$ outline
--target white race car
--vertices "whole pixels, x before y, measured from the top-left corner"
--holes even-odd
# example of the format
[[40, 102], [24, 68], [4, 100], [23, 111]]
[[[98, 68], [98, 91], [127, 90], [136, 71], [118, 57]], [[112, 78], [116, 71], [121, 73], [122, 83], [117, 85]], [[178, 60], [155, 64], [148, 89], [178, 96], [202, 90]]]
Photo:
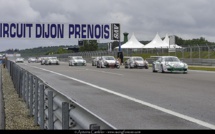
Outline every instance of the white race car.
[[98, 56], [96, 57], [92, 57], [92, 66], [97, 66], [97, 61], [101, 58]]
[[45, 65], [52, 65], [53, 64], [60, 65], [59, 61], [57, 57], [47, 57], [45, 60]]
[[86, 60], [84, 60], [82, 56], [69, 56], [69, 66], [84, 66], [88, 65], [86, 64]]
[[126, 68], [131, 68], [129, 69], [134, 68], [141, 68], [142, 69], [143, 68], [148, 69], [149, 65], [148, 67], [148, 62], [141, 57], [139, 56], [133, 56], [131, 57], [130, 57], [125, 61], [124, 66]]
[[28, 63], [36, 63], [37, 59], [35, 57], [32, 57], [28, 58]]
[[112, 56], [101, 56], [99, 60], [97, 62], [97, 66], [96, 64], [97, 68], [115, 68], [119, 69], [120, 68], [120, 64], [118, 60], [117, 60]]
[[152, 63], [152, 71], [155, 72], [163, 72], [161, 73], [168, 72], [179, 72], [188, 73], [188, 65], [185, 63], [179, 60], [178, 57], [174, 56], [162, 56], [160, 57], [155, 61]]
[[15, 62], [18, 63], [24, 63], [24, 58], [20, 57], [16, 59]]

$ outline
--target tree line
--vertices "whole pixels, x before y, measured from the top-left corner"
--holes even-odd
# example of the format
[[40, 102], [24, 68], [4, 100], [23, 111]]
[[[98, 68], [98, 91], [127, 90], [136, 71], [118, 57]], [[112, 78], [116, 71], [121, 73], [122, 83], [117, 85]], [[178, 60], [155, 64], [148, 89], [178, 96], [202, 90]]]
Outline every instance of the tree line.
[[[69, 45], [63, 45], [59, 46], [53, 46], [41, 47], [26, 49], [22, 50], [16, 49], [10, 49], [0, 53], [12, 53], [12, 52], [16, 53], [20, 53], [22, 57], [35, 57], [49, 55], [56, 54], [71, 53], [75, 52], [71, 49], [67, 49], [75, 46]], [[107, 44], [109, 43], [98, 43], [97, 40], [84, 40], [82, 45], [77, 47], [79, 48], [79, 52], [90, 51], [107, 50], [108, 45]], [[176, 36], [175, 40], [176, 44], [180, 46], [185, 47], [196, 45], [215, 45], [215, 43], [207, 41], [206, 39], [202, 37], [195, 39], [185, 40], [177, 36]], [[119, 42], [118, 41], [113, 41], [112, 44], [112, 51], [115, 47], [119, 46]], [[146, 44], [150, 42], [151, 41], [140, 41], [141, 43]], [[120, 42], [122, 44], [124, 44], [124, 42]]]

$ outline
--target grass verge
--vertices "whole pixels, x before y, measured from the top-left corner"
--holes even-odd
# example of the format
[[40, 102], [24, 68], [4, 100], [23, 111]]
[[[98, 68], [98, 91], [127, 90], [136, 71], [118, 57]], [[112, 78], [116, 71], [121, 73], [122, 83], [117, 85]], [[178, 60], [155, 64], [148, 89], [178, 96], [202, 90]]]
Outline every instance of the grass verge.
[[215, 67], [207, 67], [193, 66], [189, 66], [189, 69], [192, 70], [197, 70], [210, 71], [215, 71]]

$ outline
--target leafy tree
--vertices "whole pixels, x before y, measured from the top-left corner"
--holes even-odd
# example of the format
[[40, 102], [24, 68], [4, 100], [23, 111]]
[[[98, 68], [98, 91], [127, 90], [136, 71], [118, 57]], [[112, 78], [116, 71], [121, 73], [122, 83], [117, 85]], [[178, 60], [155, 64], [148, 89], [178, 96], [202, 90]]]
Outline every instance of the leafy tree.
[[[119, 46], [119, 41], [114, 41], [112, 44], [112, 50], [114, 50], [114, 48]], [[122, 46], [122, 41], [121, 44]]]
[[181, 38], [177, 36], [175, 38], [175, 43], [180, 46], [183, 46], [184, 44], [184, 40]]
[[57, 51], [56, 54], [59, 54], [68, 53], [68, 50], [63, 48], [64, 47], [60, 47]]
[[80, 47], [79, 51], [97, 51], [98, 49], [98, 45], [97, 40], [84, 40], [83, 46]]

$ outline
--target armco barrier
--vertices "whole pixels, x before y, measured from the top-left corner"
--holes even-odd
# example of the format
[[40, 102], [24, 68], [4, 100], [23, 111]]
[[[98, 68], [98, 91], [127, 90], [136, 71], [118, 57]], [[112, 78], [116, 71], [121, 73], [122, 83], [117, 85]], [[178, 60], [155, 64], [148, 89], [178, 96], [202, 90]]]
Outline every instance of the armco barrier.
[[39, 125], [41, 129], [80, 129], [107, 129], [112, 130], [117, 129], [99, 117], [82, 106], [77, 102], [66, 96], [47, 84], [41, 79], [34, 75], [30, 72], [22, 68], [15, 63], [8, 60], [7, 63], [7, 67], [11, 76], [15, 88], [20, 98], [23, 98], [24, 102], [27, 104], [27, 108], [29, 108], [29, 115], [34, 117], [35, 125]]
[[5, 119], [4, 104], [3, 94], [2, 87], [2, 64], [0, 64], [0, 130], [5, 129]]

